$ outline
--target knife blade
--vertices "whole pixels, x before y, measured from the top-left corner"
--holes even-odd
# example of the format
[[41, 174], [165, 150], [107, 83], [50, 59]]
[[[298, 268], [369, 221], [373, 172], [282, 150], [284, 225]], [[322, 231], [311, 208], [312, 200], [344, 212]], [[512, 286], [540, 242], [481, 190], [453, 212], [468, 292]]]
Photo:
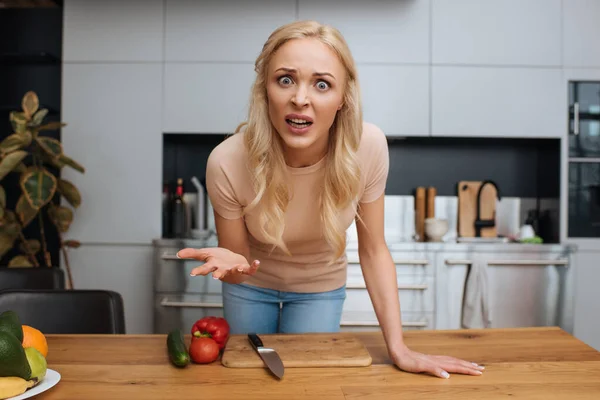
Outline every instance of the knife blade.
[[284, 376], [284, 367], [282, 362], [277, 352], [273, 349], [264, 347], [263, 343], [259, 336], [255, 333], [249, 333], [248, 338], [252, 346], [261, 358], [268, 368], [274, 375], [280, 379]]

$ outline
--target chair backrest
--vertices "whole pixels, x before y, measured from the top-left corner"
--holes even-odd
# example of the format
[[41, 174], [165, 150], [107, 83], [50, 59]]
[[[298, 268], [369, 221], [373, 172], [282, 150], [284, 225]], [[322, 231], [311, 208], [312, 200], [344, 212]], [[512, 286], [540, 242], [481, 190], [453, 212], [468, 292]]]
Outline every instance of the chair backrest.
[[56, 267], [48, 268], [44, 267], [34, 268], [10, 268], [4, 267], [0, 269], [0, 290], [15, 289], [35, 289], [39, 290], [54, 289], [65, 289], [65, 284], [64, 273], [61, 269]]
[[32, 326], [47, 334], [125, 334], [124, 306], [121, 294], [106, 290], [6, 290], [0, 292], [0, 313], [9, 310], [13, 310], [19, 314], [22, 324]]

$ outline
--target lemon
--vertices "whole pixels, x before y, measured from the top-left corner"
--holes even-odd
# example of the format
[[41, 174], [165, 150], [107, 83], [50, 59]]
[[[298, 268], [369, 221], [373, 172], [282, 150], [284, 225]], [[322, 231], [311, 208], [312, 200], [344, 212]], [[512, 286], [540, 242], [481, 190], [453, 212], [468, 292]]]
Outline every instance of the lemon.
[[31, 379], [37, 378], [39, 382], [42, 381], [46, 375], [47, 369], [47, 360], [35, 347], [29, 347], [25, 349], [25, 353], [31, 369]]

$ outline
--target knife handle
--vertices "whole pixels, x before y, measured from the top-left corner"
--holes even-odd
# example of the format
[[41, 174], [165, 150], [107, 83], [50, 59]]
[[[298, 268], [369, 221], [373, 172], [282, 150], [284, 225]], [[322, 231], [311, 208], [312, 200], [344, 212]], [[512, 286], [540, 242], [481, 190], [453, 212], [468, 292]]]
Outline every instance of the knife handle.
[[248, 336], [248, 338], [253, 347], [256, 349], [263, 347], [263, 344], [261, 340], [257, 334], [255, 333], [249, 333]]

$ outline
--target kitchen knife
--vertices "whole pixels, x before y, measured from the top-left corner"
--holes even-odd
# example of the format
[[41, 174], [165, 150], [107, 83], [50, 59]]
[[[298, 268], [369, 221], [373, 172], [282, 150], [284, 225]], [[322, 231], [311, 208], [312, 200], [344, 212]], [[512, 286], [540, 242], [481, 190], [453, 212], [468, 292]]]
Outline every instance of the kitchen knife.
[[271, 372], [280, 379], [284, 376], [284, 367], [282, 362], [279, 356], [275, 350], [271, 348], [267, 348], [263, 345], [262, 341], [256, 333], [249, 333], [248, 338], [252, 346], [256, 351]]

